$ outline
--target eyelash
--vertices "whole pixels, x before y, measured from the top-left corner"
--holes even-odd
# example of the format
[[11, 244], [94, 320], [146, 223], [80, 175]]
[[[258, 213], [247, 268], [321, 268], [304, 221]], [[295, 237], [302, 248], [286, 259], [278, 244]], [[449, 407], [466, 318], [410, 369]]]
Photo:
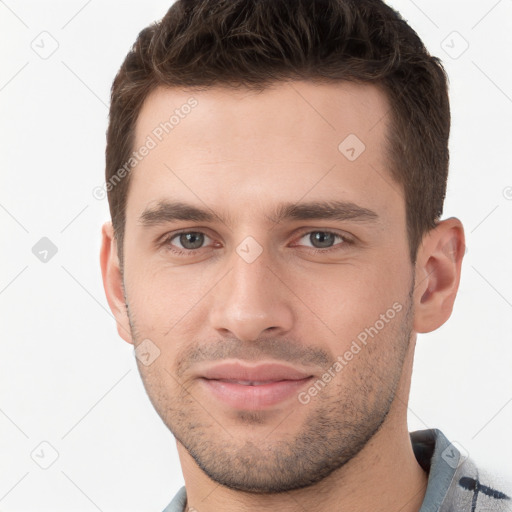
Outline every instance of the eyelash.
[[[333, 231], [324, 230], [320, 230], [315, 230], [303, 231], [298, 237], [298, 240], [309, 234], [318, 233], [331, 234], [343, 240], [340, 247], [340, 243], [324, 249], [311, 247], [307, 247], [308, 251], [314, 254], [327, 254], [333, 251], [343, 250], [341, 247], [346, 245], [352, 245], [355, 243], [354, 239], [345, 235], [342, 235]], [[174, 232], [164, 237], [160, 245], [164, 247], [167, 250], [179, 256], [192, 256], [196, 255], [198, 251], [206, 247], [202, 247], [195, 249], [183, 250], [172, 246], [171, 241], [182, 234], [193, 233], [199, 233], [208, 237], [208, 235], [202, 231], [184, 230], [182, 231]]]

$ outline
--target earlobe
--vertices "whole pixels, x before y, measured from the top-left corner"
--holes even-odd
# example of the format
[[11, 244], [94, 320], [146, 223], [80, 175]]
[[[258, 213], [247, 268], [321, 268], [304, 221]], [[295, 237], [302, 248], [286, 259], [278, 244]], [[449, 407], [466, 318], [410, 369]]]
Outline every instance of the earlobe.
[[454, 217], [441, 222], [425, 236], [419, 249], [416, 267], [416, 283], [414, 296], [415, 304], [414, 330], [419, 333], [430, 332], [438, 328], [446, 322], [451, 314], [456, 295], [459, 288], [462, 261], [465, 251], [465, 243], [464, 230], [461, 222]]
[[102, 228], [102, 242], [100, 254], [100, 264], [102, 273], [103, 285], [109, 306], [115, 318], [118, 332], [121, 338], [133, 345], [128, 316], [126, 309], [123, 285], [123, 280], [118, 257], [116, 240], [111, 222], [106, 222]]

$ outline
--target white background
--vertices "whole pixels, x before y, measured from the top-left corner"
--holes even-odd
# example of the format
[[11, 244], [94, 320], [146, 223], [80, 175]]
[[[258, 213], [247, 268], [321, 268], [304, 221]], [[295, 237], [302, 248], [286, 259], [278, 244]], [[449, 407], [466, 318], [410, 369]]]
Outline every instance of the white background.
[[[110, 85], [120, 64], [141, 28], [165, 15], [169, 1], [134, 2], [87, 0], [45, 1], [0, 1], [0, 125], [2, 186], [0, 190], [0, 219], [2, 234], [0, 296], [2, 355], [0, 362], [0, 511], [161, 511], [183, 483], [173, 438], [147, 399], [135, 365], [132, 347], [119, 339], [102, 290], [98, 256], [101, 224], [108, 219], [107, 201], [94, 199], [91, 191], [103, 182], [105, 137]], [[468, 250], [464, 261], [461, 286], [452, 317], [440, 330], [418, 338], [410, 405], [410, 430], [437, 427], [451, 440], [459, 442], [481, 466], [512, 476], [512, 443], [508, 442], [512, 424], [512, 158], [511, 154], [512, 114], [512, 0], [451, 1], [397, 0], [392, 2], [419, 34], [433, 55], [441, 56], [450, 77], [452, 109], [451, 170], [444, 217], [457, 216], [465, 224]], [[48, 237], [59, 250], [46, 264], [35, 257], [31, 248], [43, 237]], [[52, 450], [40, 442], [47, 441], [58, 453], [58, 459], [45, 471], [29, 456], [35, 449], [41, 463], [50, 463]], [[58, 43], [57, 51], [44, 60], [30, 46], [49, 48]]]

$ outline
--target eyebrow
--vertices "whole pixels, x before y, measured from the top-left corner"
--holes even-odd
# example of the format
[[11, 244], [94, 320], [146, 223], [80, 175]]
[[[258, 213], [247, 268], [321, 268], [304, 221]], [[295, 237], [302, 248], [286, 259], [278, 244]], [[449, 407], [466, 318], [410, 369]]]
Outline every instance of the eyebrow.
[[[316, 219], [345, 221], [349, 220], [358, 222], [373, 223], [377, 222], [379, 218], [377, 213], [369, 209], [348, 201], [313, 201], [315, 202], [287, 203], [280, 204], [268, 218], [276, 224], [288, 220], [309, 220]], [[177, 201], [159, 201], [156, 206], [146, 208], [139, 218], [139, 223], [145, 226], [153, 226], [178, 221], [187, 221], [212, 223], [216, 221], [220, 221], [226, 224], [226, 219], [210, 210]]]

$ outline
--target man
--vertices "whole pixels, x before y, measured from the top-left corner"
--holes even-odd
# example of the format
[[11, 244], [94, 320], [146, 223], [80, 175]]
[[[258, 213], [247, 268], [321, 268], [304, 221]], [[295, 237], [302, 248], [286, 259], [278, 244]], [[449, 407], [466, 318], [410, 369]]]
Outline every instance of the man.
[[395, 511], [512, 510], [510, 495], [435, 429], [408, 433], [407, 408], [416, 335], [438, 329], [450, 316], [458, 288], [464, 249], [464, 228], [457, 218], [441, 220], [448, 170], [449, 108], [445, 73], [439, 61], [428, 53], [415, 33], [396, 12], [378, 0], [178, 0], [161, 21], [142, 31], [113, 82], [107, 145], [107, 185], [112, 222], [104, 225], [101, 263], [105, 290], [121, 337], [135, 346], [138, 367], [150, 400], [175, 438], [186, 484], [165, 511], [306, 510]]

